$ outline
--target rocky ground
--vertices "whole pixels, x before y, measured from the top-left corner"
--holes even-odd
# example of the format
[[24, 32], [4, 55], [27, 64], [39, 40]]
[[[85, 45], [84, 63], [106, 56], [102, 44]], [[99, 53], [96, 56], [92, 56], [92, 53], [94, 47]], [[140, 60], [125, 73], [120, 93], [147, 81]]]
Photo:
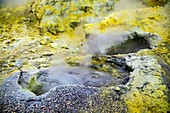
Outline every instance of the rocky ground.
[[[86, 1], [62, 0], [59, 1], [53, 0], [48, 1], [44, 0], [30, 1], [28, 3], [12, 5], [10, 4], [0, 6], [0, 79], [1, 84], [0, 91], [0, 112], [80, 112], [125, 112], [136, 113], [155, 112], [162, 113], [170, 112], [170, 97], [169, 93], [170, 87], [170, 35], [170, 16], [169, 18], [170, 5], [167, 0], [129, 0], [125, 1], [121, 0], [84, 0]], [[47, 74], [38, 74], [45, 68]], [[48, 84], [51, 84], [50, 88], [43, 87]], [[56, 76], [56, 78], [47, 78], [52, 75]], [[38, 88], [42, 88], [41, 91], [35, 92]], [[58, 75], [67, 76], [62, 78]], [[9, 79], [4, 81], [5, 77]], [[59, 81], [54, 83], [54, 80]], [[67, 81], [70, 85], [66, 84]], [[63, 79], [58, 79], [58, 77]]]

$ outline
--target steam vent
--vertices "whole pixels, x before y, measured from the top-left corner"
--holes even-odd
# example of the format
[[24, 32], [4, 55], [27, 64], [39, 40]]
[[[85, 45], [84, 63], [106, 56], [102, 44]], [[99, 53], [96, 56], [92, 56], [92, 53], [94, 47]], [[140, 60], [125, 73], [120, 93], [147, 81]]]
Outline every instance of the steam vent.
[[169, 0], [0, 0], [0, 113], [169, 113], [170, 111], [170, 20], [169, 16], [170, 12], [170, 4]]

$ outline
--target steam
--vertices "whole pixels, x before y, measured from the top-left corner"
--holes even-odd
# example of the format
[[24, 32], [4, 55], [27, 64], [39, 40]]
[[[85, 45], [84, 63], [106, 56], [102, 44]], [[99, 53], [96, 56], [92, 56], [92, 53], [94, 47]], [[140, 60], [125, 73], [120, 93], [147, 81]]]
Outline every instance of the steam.
[[[37, 92], [38, 95], [47, 92], [51, 89], [57, 86], [62, 85], [81, 85], [98, 87], [108, 85], [112, 83], [113, 82], [112, 75], [107, 73], [103, 72], [96, 71], [85, 67], [73, 67], [59, 66], [57, 67], [52, 67], [47, 70], [48, 69], [45, 69], [39, 72], [39, 76], [37, 76], [37, 80], [41, 83], [42, 87], [40, 89], [39, 87], [39, 92]], [[33, 73], [30, 77], [28, 74], [23, 74], [20, 79], [20, 83], [19, 84], [24, 88], [28, 88], [28, 80], [34, 76], [34, 74]]]
[[115, 7], [115, 11], [117, 11], [129, 9], [139, 8], [146, 7], [140, 0], [118, 0], [120, 1], [116, 2]]
[[24, 5], [29, 1], [27, 0], [0, 0], [0, 5], [3, 6], [13, 6]]
[[92, 34], [87, 37], [88, 38], [87, 40], [87, 44], [85, 44], [85, 47], [88, 51], [89, 52], [93, 54], [98, 53], [102, 53], [104, 54], [106, 50], [112, 46], [116, 46], [119, 45], [127, 40], [128, 40], [128, 36], [127, 33], [121, 30], [112, 32], [111, 31], [103, 34], [96, 35]]
[[[85, 85], [86, 81], [87, 82], [94, 81], [92, 82], [98, 81], [98, 83], [101, 79], [106, 78], [103, 81], [107, 79], [107, 77], [109, 81], [111, 76], [111, 75], [107, 73], [97, 71], [89, 69], [90, 68], [82, 67], [69, 67], [63, 66], [60, 66], [56, 67], [51, 67], [48, 72], [49, 72], [47, 81], [49, 81], [48, 83], [50, 83], [53, 81], [58, 81], [56, 85], [55, 83], [55, 86], [59, 85], [68, 84], [76, 84]], [[51, 84], [47, 85], [49, 87], [50, 85]], [[45, 80], [46, 84], [47, 82]], [[41, 81], [43, 81], [42, 79]]]

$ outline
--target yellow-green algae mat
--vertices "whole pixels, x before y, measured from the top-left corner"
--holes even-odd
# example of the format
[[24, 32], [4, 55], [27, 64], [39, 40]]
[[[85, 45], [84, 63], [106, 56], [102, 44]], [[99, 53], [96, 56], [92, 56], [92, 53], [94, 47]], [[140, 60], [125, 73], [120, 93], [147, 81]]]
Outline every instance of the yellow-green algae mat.
[[[36, 23], [36, 20], [29, 21], [28, 23], [26, 21], [23, 25], [24, 17], [22, 18], [13, 16], [12, 13], [5, 13], [5, 19], [1, 19], [1, 33], [6, 36], [4, 39], [0, 39], [1, 40], [0, 44], [3, 46], [8, 46], [9, 43], [13, 43], [17, 38], [21, 38], [25, 37], [25, 39], [20, 46], [13, 49], [5, 49], [5, 51], [0, 48], [1, 50], [0, 62], [5, 62], [9, 60], [10, 63], [5, 67], [1, 68], [1, 78], [4, 78], [4, 76], [9, 75], [17, 70], [17, 68], [11, 68], [13, 64], [12, 65], [12, 60], [17, 59], [23, 59], [27, 61], [23, 63], [24, 67], [29, 67], [33, 63], [27, 62], [31, 59], [30, 56], [39, 57], [36, 55], [42, 52], [47, 51], [59, 53], [63, 52], [64, 55], [68, 53], [72, 56], [72, 52], [68, 52], [67, 50], [64, 51], [58, 47], [56, 52], [56, 48], [52, 47], [46, 37], [44, 39], [44, 35], [50, 37], [51, 41], [58, 39], [59, 40], [64, 40], [65, 45], [62, 45], [62, 48], [66, 48], [67, 44], [74, 45], [76, 41], [76, 47], [82, 44], [85, 40], [85, 33], [83, 33], [83, 29], [81, 26], [76, 29], [80, 31], [81, 34], [79, 34], [75, 31], [71, 31], [54, 36], [47, 32], [44, 32], [43, 36], [41, 34], [38, 28], [38, 24], [29, 24], [29, 23]], [[102, 22], [90, 24], [86, 24], [83, 26], [86, 33], [101, 33], [109, 31], [120, 30], [118, 29], [128, 30], [134, 27], [139, 27], [144, 31], [154, 33], [159, 35], [163, 40], [156, 48], [151, 51], [146, 51], [148, 50], [138, 52], [138, 54], [143, 55], [155, 55], [163, 58], [166, 63], [170, 66], [170, 23], [170, 9], [168, 4], [163, 7], [158, 6], [145, 8], [132, 9], [128, 9], [114, 13], [105, 18]], [[160, 85], [159, 89], [156, 89], [155, 93], [147, 92], [140, 93], [139, 91], [135, 90], [128, 93], [125, 97], [125, 103], [127, 104], [129, 112], [140, 113], [145, 112], [149, 113], [156, 112], [160, 113], [161, 112], [165, 113], [170, 110], [169, 102], [168, 104], [166, 94], [165, 96], [163, 92], [167, 90], [166, 85]], [[31, 46], [27, 46], [28, 41], [29, 42], [35, 43]], [[37, 46], [35, 42], [39, 42], [43, 45]], [[47, 63], [46, 59], [40, 59]], [[7, 21], [7, 23], [3, 23], [3, 21]], [[17, 10], [22, 11], [22, 8]], [[0, 17], [3, 18], [3, 13]], [[20, 21], [21, 18], [21, 23]], [[80, 59], [82, 58], [77, 58]]]

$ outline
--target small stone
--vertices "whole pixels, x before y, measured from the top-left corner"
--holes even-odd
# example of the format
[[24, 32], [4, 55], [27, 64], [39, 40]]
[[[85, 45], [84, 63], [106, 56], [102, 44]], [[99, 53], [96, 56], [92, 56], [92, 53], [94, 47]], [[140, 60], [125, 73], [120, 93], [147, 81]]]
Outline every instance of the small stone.
[[51, 42], [50, 47], [55, 48], [59, 47], [58, 46], [58, 44], [56, 43], [52, 43]]
[[55, 54], [51, 52], [50, 52], [45, 52], [41, 55], [44, 56], [51, 56]]
[[31, 60], [35, 58], [31, 56], [27, 58]]
[[120, 91], [120, 88], [118, 87], [115, 88], [116, 91]]
[[11, 40], [10, 39], [8, 40], [3, 41], [3, 44], [7, 44], [11, 43]]
[[45, 45], [47, 43], [43, 40], [42, 40], [39, 42], [43, 45]]
[[60, 46], [64, 49], [69, 49], [69, 48], [68, 44], [63, 44]]
[[3, 69], [4, 68], [7, 68], [9, 66], [6, 64], [2, 64]]
[[9, 67], [14, 67], [16, 65], [14, 63], [10, 63], [9, 65], [8, 63]]
[[47, 36], [45, 36], [41, 39], [40, 44], [45, 45], [53, 42], [51, 38]]
[[36, 62], [46, 62], [48, 60], [45, 58], [39, 58], [32, 61]]
[[49, 64], [40, 64], [40, 65], [41, 68], [45, 68], [49, 67]]
[[35, 53], [36, 53], [37, 50], [35, 49], [31, 49], [30, 52]]

